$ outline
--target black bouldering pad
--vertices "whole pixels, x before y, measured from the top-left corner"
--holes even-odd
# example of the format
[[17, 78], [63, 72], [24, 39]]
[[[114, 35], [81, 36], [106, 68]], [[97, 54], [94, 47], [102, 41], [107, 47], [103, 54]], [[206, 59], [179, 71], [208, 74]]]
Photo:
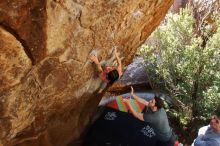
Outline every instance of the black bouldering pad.
[[156, 144], [156, 135], [154, 129], [147, 123], [139, 120], [134, 117], [129, 113], [122, 112], [111, 108], [106, 108], [102, 114], [94, 123], [89, 130], [89, 131], [85, 139], [85, 141], [84, 146], [155, 146]]

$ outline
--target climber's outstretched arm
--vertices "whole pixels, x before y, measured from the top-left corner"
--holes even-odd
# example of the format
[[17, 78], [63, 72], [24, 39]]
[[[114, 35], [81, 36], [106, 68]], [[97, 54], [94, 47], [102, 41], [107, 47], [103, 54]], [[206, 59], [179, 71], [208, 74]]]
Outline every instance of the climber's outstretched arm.
[[120, 77], [122, 74], [122, 66], [121, 59], [119, 57], [119, 52], [118, 54], [117, 49], [115, 49], [114, 52], [115, 55], [118, 63], [117, 69]]
[[102, 67], [98, 59], [95, 55], [91, 55], [90, 58], [90, 60], [96, 64], [99, 74], [101, 74], [103, 71]]

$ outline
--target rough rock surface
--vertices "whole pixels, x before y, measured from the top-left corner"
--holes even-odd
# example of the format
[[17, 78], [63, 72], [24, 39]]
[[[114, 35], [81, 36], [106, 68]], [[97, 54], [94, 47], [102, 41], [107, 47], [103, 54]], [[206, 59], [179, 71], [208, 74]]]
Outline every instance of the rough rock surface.
[[92, 50], [99, 50], [99, 59], [108, 59], [108, 51], [116, 46], [124, 58], [123, 65], [128, 64], [132, 59], [137, 49], [157, 26], [164, 17], [167, 11], [172, 4], [172, 0], [151, 0], [147, 1], [143, 0], [107, 0], [15, 0], [11, 1], [7, 0], [0, 0], [0, 60], [1, 62], [0, 73], [0, 145], [7, 146], [15, 145], [20, 146], [62, 146], [67, 145], [70, 141], [75, 140], [80, 136], [90, 121], [93, 114], [100, 100], [102, 95], [96, 95], [101, 83], [96, 74], [94, 67], [88, 60], [88, 56]]
[[31, 61], [26, 54], [20, 42], [12, 35], [0, 27], [0, 75], [0, 92], [3, 92], [1, 91], [9, 89], [13, 86], [19, 83], [20, 81], [32, 67], [31, 62]]

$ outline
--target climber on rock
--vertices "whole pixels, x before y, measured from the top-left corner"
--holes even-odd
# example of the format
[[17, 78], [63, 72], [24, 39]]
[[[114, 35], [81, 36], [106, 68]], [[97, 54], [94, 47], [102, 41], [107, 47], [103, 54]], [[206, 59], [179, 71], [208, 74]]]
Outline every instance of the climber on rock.
[[[91, 54], [90, 56], [90, 60], [96, 64], [99, 74], [99, 76], [104, 82], [108, 83], [112, 83], [114, 82], [122, 76], [122, 68], [121, 59], [119, 57], [119, 53], [118, 53], [116, 48], [112, 51], [114, 52], [114, 56], [109, 60], [111, 60], [110, 62], [106, 62], [100, 63], [100, 61], [99, 61], [97, 56], [95, 54]], [[110, 63], [113, 63], [113, 60], [116, 56], [117, 62], [117, 66], [110, 66]]]
[[[96, 66], [98, 70], [100, 79], [103, 81], [104, 81], [105, 85], [104, 86], [108, 83], [112, 84], [113, 83], [117, 80], [122, 76], [122, 69], [121, 58], [119, 58], [119, 53], [118, 53], [116, 48], [114, 48], [113, 51], [113, 56], [107, 61], [102, 61], [100, 62], [96, 54], [94, 54], [94, 53], [90, 55], [90, 60], [95, 63]], [[115, 64], [114, 66], [114, 61], [116, 57], [117, 63], [117, 67]], [[106, 87], [102, 87], [101, 92], [102, 90]]]

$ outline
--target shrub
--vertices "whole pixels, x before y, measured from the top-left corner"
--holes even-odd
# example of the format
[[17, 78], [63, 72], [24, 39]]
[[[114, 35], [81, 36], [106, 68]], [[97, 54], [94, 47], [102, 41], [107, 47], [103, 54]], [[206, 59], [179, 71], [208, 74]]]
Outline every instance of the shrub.
[[146, 61], [146, 69], [152, 86], [155, 90], [157, 89], [162, 90], [171, 96], [176, 106], [173, 116], [177, 117], [182, 125], [186, 125], [195, 120], [195, 119], [205, 121], [210, 118], [211, 114], [220, 103], [220, 22], [217, 15], [212, 17], [213, 23], [209, 23], [203, 19], [204, 17], [199, 18], [200, 20], [195, 19], [192, 7], [188, 7], [182, 10], [179, 14], [168, 14], [164, 22], [160, 26], [152, 35], [154, 40], [153, 45], [145, 45], [141, 47], [140, 52], [144, 57]]

